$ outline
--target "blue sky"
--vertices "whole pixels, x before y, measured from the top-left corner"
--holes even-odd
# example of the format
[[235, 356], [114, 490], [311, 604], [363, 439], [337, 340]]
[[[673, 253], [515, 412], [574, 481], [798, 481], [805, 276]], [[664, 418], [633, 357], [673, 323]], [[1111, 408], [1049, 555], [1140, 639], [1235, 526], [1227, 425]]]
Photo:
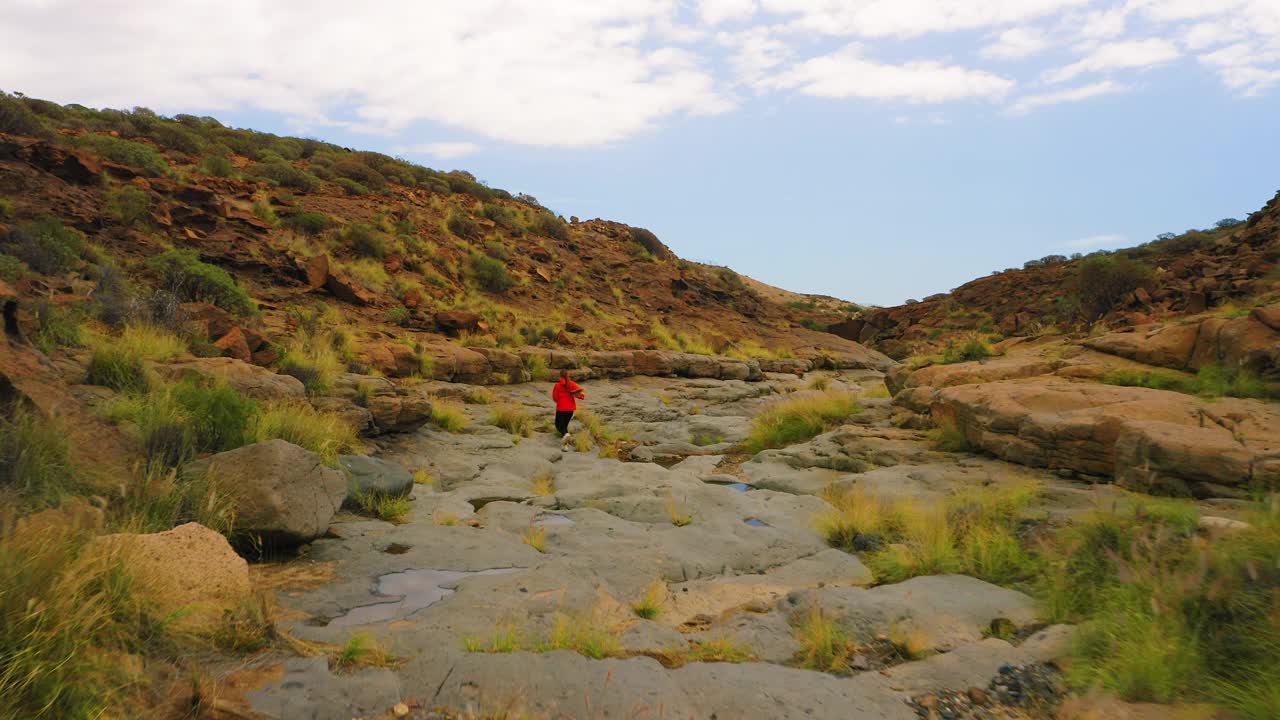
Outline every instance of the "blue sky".
[[465, 168], [495, 186], [530, 193], [565, 216], [602, 217], [648, 227], [685, 258], [724, 264], [775, 285], [882, 305], [922, 297], [1042, 255], [1127, 245], [1256, 210], [1279, 189], [1280, 0], [483, 0], [363, 4], [325, 0], [310, 2], [111, 0], [0, 0], [0, 87], [63, 102], [215, 115], [229, 124], [380, 150], [436, 168]]

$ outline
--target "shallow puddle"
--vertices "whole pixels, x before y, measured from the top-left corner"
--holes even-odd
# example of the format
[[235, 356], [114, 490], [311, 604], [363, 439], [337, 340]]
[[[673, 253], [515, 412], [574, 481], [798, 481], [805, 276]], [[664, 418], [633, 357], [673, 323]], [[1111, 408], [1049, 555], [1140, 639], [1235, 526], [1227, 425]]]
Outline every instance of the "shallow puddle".
[[575, 524], [572, 519], [564, 515], [549, 513], [544, 513], [536, 517], [533, 524], [537, 526], [570, 526]]
[[465, 578], [481, 575], [498, 575], [521, 571], [525, 568], [498, 568], [479, 571], [457, 571], [426, 569], [387, 574], [378, 578], [375, 594], [401, 599], [355, 607], [345, 614], [334, 618], [327, 624], [331, 627], [343, 627], [378, 623], [406, 617], [417, 611], [435, 604], [455, 591], [452, 587]]
[[754, 527], [771, 527], [769, 524], [763, 521], [756, 518], [748, 518], [743, 521], [748, 525]]
[[726, 487], [741, 492], [746, 492], [752, 489], [752, 486], [742, 482], [727, 482], [716, 480], [704, 480], [705, 483], [715, 485]]

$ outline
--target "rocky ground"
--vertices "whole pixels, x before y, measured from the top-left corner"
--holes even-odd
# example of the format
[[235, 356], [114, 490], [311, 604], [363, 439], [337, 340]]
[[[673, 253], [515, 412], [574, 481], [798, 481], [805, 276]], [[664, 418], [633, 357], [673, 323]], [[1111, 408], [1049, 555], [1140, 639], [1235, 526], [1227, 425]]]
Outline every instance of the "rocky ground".
[[[551, 717], [915, 718], [930, 693], [988, 688], [1004, 668], [1046, 662], [1066, 651], [1067, 628], [1042, 626], [1029, 596], [964, 576], [935, 576], [871, 588], [872, 575], [856, 556], [830, 548], [814, 528], [814, 517], [827, 506], [816, 494], [832, 483], [918, 496], [1027, 477], [1028, 470], [996, 460], [936, 452], [921, 432], [891, 428], [889, 400], [868, 398], [854, 423], [805, 443], [739, 463], [720, 454], [745, 436], [750, 417], [768, 399], [808, 381], [772, 375], [764, 382], [643, 378], [588, 383], [588, 406], [641, 445], [632, 454], [663, 462], [625, 461], [569, 450], [545, 430], [520, 441], [487, 423], [490, 406], [470, 404], [471, 428], [456, 435], [428, 428], [387, 441], [380, 458], [394, 466], [429, 471], [436, 484], [416, 486], [409, 521], [399, 525], [341, 514], [301, 558], [261, 572], [325, 578], [280, 587], [296, 638], [342, 645], [355, 633], [369, 633], [403, 661], [394, 667], [335, 674], [323, 658], [286, 659], [275, 680], [247, 694], [251, 709], [271, 718], [347, 718], [407, 710], [416, 718], [442, 708], [492, 713], [515, 711]], [[851, 675], [836, 675], [801, 669], [793, 621], [811, 608], [820, 608], [868, 648]], [[609, 629], [620, 641], [621, 657], [594, 660], [574, 652], [487, 652], [502, 634], [518, 635], [528, 647], [552, 633], [557, 622]], [[1053, 488], [1050, 503], [1066, 511], [1089, 506], [1096, 489], [1047, 473], [1032, 473]], [[724, 640], [749, 653], [748, 663], [681, 662], [698, 643]], [[500, 400], [520, 403], [539, 417], [549, 414], [543, 384], [491, 389]], [[910, 635], [920, 659], [907, 662], [875, 655], [878, 641]], [[851, 371], [832, 377], [832, 384], [864, 392], [882, 385], [877, 371]], [[663, 611], [644, 620], [631, 609], [657, 580]], [[1013, 643], [992, 636], [993, 623], [1018, 629]], [[522, 540], [532, 531], [546, 534], [543, 553]], [[693, 445], [694, 436], [719, 438], [723, 444]], [[534, 491], [550, 478], [551, 495]]]

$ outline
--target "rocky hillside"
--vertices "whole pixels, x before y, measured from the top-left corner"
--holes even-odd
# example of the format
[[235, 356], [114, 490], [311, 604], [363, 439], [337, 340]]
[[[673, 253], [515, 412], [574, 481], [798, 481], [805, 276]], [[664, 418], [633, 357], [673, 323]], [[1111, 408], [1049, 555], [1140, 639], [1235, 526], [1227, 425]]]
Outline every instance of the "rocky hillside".
[[1263, 304], [1280, 296], [1280, 193], [1244, 222], [1223, 221], [1210, 230], [1190, 230], [1180, 235], [1167, 234], [1152, 242], [1124, 250], [1071, 257], [1051, 256], [971, 281], [949, 292], [900, 306], [870, 310], [831, 325], [829, 330], [843, 337], [873, 344], [897, 359], [936, 352], [956, 336], [1030, 336], [1083, 329], [1098, 323], [1111, 328], [1128, 327], [1212, 310]]
[[[8, 253], [2, 276], [31, 307], [44, 302], [66, 303], [104, 292], [84, 270], [106, 261], [146, 292], [174, 290], [148, 260], [172, 250], [195, 253], [199, 261], [227, 271], [249, 295], [234, 325], [245, 338], [208, 337], [230, 356], [268, 366], [278, 361], [284, 340], [296, 333], [298, 308], [336, 302], [368, 350], [360, 356], [365, 365], [393, 375], [398, 370], [376, 346], [389, 338], [415, 346], [461, 345], [482, 350], [517, 350], [534, 346], [567, 350], [663, 350], [751, 359], [866, 360], [862, 348], [826, 333], [809, 317], [811, 302], [740, 276], [729, 269], [680, 261], [651, 231], [612, 222], [559, 217], [530, 197], [488, 187], [464, 172], [438, 172], [375, 153], [353, 151], [319, 142], [226, 128], [212, 118], [163, 118], [145, 110], [101, 111], [0, 96], [0, 236], [38, 232], [32, 223], [51, 218], [77, 233], [93, 255], [85, 266]], [[207, 300], [184, 287], [178, 300]]]

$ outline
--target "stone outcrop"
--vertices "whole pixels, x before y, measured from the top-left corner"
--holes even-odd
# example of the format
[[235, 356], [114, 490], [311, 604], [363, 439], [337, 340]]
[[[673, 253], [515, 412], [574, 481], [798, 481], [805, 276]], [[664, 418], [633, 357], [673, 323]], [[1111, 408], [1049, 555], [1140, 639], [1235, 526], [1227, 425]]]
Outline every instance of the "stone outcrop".
[[291, 376], [277, 373], [271, 370], [230, 357], [215, 358], [201, 358], [157, 365], [156, 370], [166, 379], [179, 380], [190, 375], [220, 380], [244, 395], [261, 400], [304, 400], [305, 388], [302, 382]]
[[1211, 365], [1220, 365], [1229, 370], [1246, 370], [1261, 376], [1280, 378], [1280, 331], [1276, 327], [1280, 313], [1280, 304], [1254, 309], [1247, 317], [1235, 318], [1209, 317], [1194, 322], [1136, 326], [1126, 331], [1110, 333], [1083, 341], [1088, 348], [1149, 364], [1181, 370], [1196, 370]]
[[1004, 459], [1027, 465], [1063, 469], [1094, 476], [1113, 476], [1121, 485], [1145, 491], [1203, 496], [1238, 493], [1244, 488], [1280, 486], [1280, 407], [1259, 401], [1227, 399], [1209, 403], [1188, 395], [1143, 388], [1074, 383], [1054, 379], [984, 383], [939, 389], [918, 388], [900, 401], [919, 407], [927, 402], [935, 421], [954, 424], [969, 442]]
[[221, 621], [224, 613], [233, 610], [250, 595], [251, 589], [247, 563], [233, 549], [221, 534], [197, 523], [188, 523], [168, 531], [149, 534], [116, 534], [100, 536], [92, 541], [89, 552], [123, 553], [125, 564], [135, 583], [145, 590], [145, 596], [182, 628], [207, 628]]
[[230, 495], [235, 503], [237, 532], [270, 545], [291, 546], [310, 541], [323, 533], [347, 495], [347, 480], [342, 471], [325, 466], [316, 454], [285, 441], [277, 439], [246, 446], [188, 464], [183, 469], [184, 478], [215, 483], [219, 491]]

